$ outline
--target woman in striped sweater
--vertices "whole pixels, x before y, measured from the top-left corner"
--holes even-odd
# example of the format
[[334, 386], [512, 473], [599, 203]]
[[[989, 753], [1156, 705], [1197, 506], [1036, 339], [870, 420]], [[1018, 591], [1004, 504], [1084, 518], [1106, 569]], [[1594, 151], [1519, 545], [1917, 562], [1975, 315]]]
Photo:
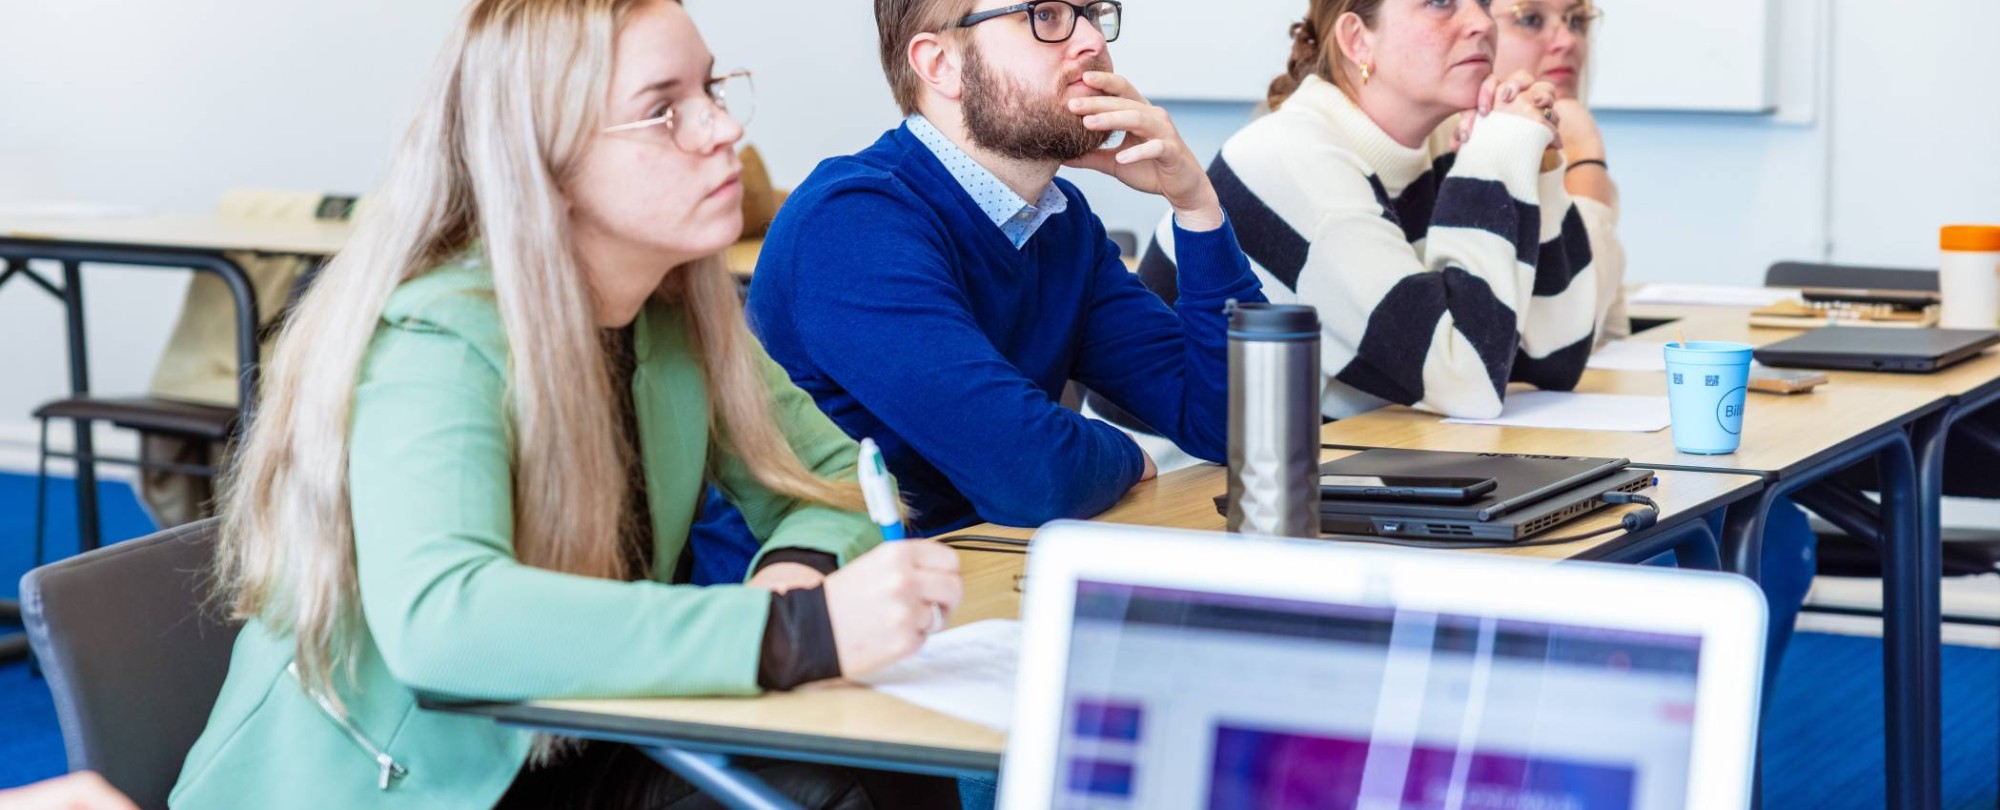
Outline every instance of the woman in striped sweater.
[[[1271, 85], [1272, 112], [1231, 137], [1210, 169], [1211, 178], [1270, 301], [1317, 306], [1323, 323], [1324, 415], [1342, 419], [1393, 401], [1459, 417], [1497, 415], [1509, 381], [1569, 390], [1580, 378], [1597, 334], [1627, 332], [1617, 288], [1622, 281], [1623, 254], [1614, 235], [1616, 190], [1602, 164], [1565, 172], [1579, 160], [1602, 160], [1602, 140], [1577, 97], [1583, 35], [1596, 11], [1584, 0], [1529, 0], [1492, 11], [1473, 0], [1312, 0], [1306, 20], [1295, 26], [1290, 68]], [[1766, 686], [1772, 683], [1814, 572], [1816, 540], [1801, 511], [1787, 503], [1773, 510], [1763, 546], [1761, 584], [1772, 608]], [[1165, 223], [1139, 270], [1149, 287], [1173, 300], [1172, 228]], [[1140, 433], [1135, 437], [1165, 471], [1181, 465], [1171, 446], [1093, 400], [1095, 411]], [[1560, 26], [1553, 44], [1534, 36], [1531, 23]], [[1507, 80], [1493, 80], [1496, 59]]]
[[[1270, 88], [1274, 111], [1230, 138], [1209, 172], [1271, 301], [1313, 304], [1323, 321], [1324, 415], [1340, 418], [1395, 402], [1454, 416], [1495, 417], [1510, 381], [1557, 389], [1573, 388], [1592, 349], [1600, 305], [1588, 237], [1564, 187], [1554, 88], [1524, 73], [1495, 78], [1496, 25], [1484, 3], [1472, 0], [1313, 0], [1306, 20], [1296, 26], [1289, 68]], [[1164, 225], [1141, 271], [1155, 289], [1172, 298], [1172, 229]], [[1463, 111], [1457, 128], [1441, 126]]]

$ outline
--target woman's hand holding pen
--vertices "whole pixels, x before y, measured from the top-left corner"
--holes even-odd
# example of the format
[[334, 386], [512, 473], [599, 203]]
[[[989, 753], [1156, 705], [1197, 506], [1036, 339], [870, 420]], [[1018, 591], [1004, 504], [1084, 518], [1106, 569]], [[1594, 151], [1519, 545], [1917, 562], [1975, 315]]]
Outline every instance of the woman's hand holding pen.
[[843, 676], [851, 677], [880, 669], [917, 651], [933, 628], [938, 615], [956, 609], [963, 595], [958, 556], [952, 549], [926, 539], [883, 544], [827, 577], [823, 587]]

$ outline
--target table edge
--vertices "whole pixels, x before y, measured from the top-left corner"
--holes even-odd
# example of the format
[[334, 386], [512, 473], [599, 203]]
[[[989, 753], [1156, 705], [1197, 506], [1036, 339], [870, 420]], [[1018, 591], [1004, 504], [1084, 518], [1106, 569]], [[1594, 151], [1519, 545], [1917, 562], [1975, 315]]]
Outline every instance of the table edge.
[[871, 762], [956, 771], [997, 772], [1002, 754], [983, 750], [876, 741], [825, 735], [561, 709], [529, 703], [462, 701], [419, 695], [418, 706], [425, 710], [492, 718], [501, 724], [557, 733], [577, 733], [595, 739], [611, 739], [638, 744], [654, 744], [693, 750], [714, 749], [741, 754], [746, 749], [834, 763]]

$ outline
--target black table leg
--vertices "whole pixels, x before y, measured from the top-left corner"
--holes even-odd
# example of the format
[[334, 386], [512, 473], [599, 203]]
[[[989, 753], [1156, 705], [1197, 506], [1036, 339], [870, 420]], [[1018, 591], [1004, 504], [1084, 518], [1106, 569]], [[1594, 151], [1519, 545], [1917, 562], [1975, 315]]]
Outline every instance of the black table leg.
[[[92, 433], [93, 423], [88, 420], [75, 420], [73, 424], [75, 455], [75, 480], [78, 518], [78, 549], [80, 553], [97, 549], [101, 540], [96, 480], [94, 445]], [[64, 281], [63, 298], [66, 312], [71, 396], [76, 397], [88, 396], [90, 389], [83, 296], [79, 261], [62, 261]]]
[[[1884, 578], [1884, 683], [1885, 751], [1889, 807], [1901, 810], [1941, 806], [1940, 614], [1939, 596], [1942, 555], [1934, 533], [1924, 529], [1928, 514], [1909, 435], [1898, 429], [1875, 436], [1808, 470], [1771, 484], [1759, 497], [1730, 506], [1723, 541], [1724, 558], [1735, 572], [1759, 580], [1763, 533], [1770, 508], [1777, 500], [1863, 460], [1875, 459], [1884, 496], [1880, 513]], [[1918, 421], [1917, 433], [1926, 434], [1943, 415], [1933, 414]]]
[[[61, 300], [66, 314], [71, 396], [86, 397], [90, 392], [86, 321], [81, 278], [82, 262], [195, 270], [216, 275], [225, 283], [236, 305], [239, 408], [239, 434], [253, 421], [259, 376], [258, 333], [259, 313], [251, 280], [242, 268], [218, 251], [51, 242], [0, 237], [0, 285], [22, 276]], [[102, 545], [92, 421], [74, 421], [79, 551], [90, 551]], [[37, 259], [60, 262], [64, 274], [61, 289], [35, 272], [27, 263]]]
[[[1925, 529], [1926, 520], [1937, 508], [1926, 506], [1911, 447], [1906, 442], [1889, 448], [1877, 461], [1882, 491], [1883, 551], [1885, 725], [1890, 807], [1900, 808], [1936, 808], [1941, 806], [1941, 607], [1940, 603], [1942, 552], [1937, 533]], [[1933, 414], [1925, 422], [1941, 418]]]

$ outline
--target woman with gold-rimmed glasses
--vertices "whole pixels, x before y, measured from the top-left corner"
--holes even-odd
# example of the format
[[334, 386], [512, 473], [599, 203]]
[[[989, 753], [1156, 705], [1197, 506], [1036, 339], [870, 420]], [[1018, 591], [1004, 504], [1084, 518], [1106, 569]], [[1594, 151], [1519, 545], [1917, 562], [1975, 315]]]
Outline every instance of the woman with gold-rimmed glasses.
[[[1616, 232], [1619, 216], [1619, 191], [1611, 176], [1603, 135], [1582, 97], [1593, 34], [1605, 14], [1589, 0], [1525, 0], [1504, 6], [1500, 0], [1491, 8], [1499, 30], [1495, 64], [1497, 73], [1525, 72], [1555, 88], [1559, 96], [1554, 108], [1566, 162], [1564, 184], [1586, 231], [1600, 296], [1599, 344], [1631, 334], [1622, 292], [1627, 258]], [[1817, 541], [1803, 512], [1786, 500], [1774, 505], [1763, 541], [1760, 581], [1771, 607], [1766, 676], [1767, 690], [1774, 681], [1798, 613], [1815, 574]]]
[[1497, 76], [1525, 72], [1555, 88], [1559, 96], [1555, 110], [1567, 165], [1564, 182], [1589, 233], [1600, 295], [1598, 345], [1629, 336], [1630, 325], [1623, 293], [1626, 258], [1615, 231], [1619, 214], [1618, 189], [1610, 174], [1604, 142], [1596, 122], [1583, 101], [1584, 76], [1589, 62], [1592, 29], [1603, 19], [1603, 12], [1588, 0], [1524, 0], [1508, 4], [1503, 0], [1491, 7], [1499, 30], [1495, 67]]

